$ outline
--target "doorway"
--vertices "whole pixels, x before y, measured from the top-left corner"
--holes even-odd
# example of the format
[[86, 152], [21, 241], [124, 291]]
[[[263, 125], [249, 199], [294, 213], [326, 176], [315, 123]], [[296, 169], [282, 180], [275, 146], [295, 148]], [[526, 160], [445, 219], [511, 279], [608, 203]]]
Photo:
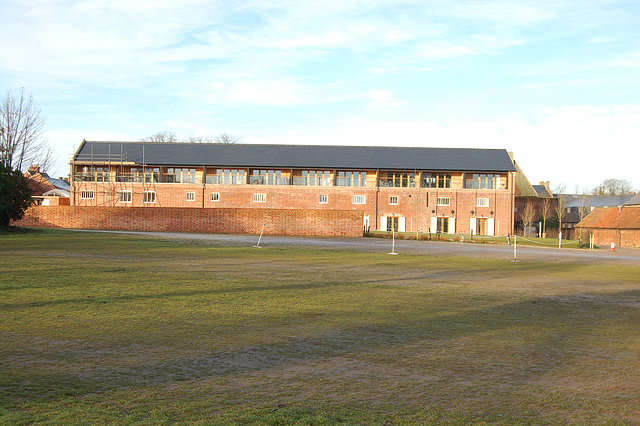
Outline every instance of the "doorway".
[[447, 217], [438, 217], [437, 220], [437, 232], [440, 233], [448, 233], [449, 231], [449, 218]]
[[476, 218], [476, 234], [479, 235], [488, 235], [488, 222], [487, 218]]

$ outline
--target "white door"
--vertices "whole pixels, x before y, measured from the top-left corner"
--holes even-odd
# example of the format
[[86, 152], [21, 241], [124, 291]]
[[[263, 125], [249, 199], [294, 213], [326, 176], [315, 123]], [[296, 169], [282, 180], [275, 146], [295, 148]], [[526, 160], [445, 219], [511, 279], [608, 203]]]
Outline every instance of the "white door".
[[400, 217], [398, 218], [399, 222], [398, 226], [399, 232], [405, 232], [406, 228], [406, 218], [404, 217]]

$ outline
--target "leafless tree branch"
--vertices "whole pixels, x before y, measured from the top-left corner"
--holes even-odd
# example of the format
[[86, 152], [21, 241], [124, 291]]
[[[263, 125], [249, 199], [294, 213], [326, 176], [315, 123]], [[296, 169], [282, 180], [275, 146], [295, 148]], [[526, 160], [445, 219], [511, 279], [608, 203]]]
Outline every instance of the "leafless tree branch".
[[39, 164], [41, 169], [45, 170], [53, 160], [53, 153], [48, 141], [45, 137], [44, 132], [45, 119], [40, 110], [36, 105], [31, 95], [26, 96], [22, 88], [19, 96], [15, 96], [9, 90], [0, 102], [0, 156], [3, 163], [17, 170], [23, 170], [35, 163]]

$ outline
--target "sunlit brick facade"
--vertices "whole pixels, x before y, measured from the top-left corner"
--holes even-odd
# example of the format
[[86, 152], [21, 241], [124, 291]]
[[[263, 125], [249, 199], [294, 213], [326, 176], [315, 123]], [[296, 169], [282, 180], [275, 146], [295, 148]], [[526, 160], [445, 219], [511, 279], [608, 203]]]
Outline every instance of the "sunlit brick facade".
[[363, 229], [407, 232], [432, 232], [493, 235], [505, 235], [513, 230], [515, 168], [507, 152], [503, 150], [313, 146], [131, 143], [83, 141], [71, 161], [71, 204], [77, 206], [143, 207], [149, 208], [180, 207], [207, 209], [223, 208], [327, 210], [362, 212]]

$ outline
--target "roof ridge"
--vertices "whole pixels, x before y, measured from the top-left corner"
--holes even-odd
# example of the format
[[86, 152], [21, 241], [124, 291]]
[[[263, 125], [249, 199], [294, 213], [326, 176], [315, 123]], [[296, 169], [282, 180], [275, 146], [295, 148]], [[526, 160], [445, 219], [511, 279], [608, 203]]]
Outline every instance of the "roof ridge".
[[85, 142], [89, 144], [94, 143], [125, 144], [137, 144], [160, 145], [186, 145], [213, 146], [258, 146], [265, 147], [270, 146], [293, 147], [323, 147], [346, 148], [378, 148], [401, 149], [428, 149], [451, 150], [460, 150], [495, 151], [506, 151], [506, 148], [479, 148], [457, 147], [445, 147], [441, 146], [437, 147], [425, 146], [401, 146], [379, 145], [348, 145], [326, 144], [283, 144], [279, 143], [275, 144], [265, 143], [237, 143], [233, 144], [217, 143], [204, 143], [183, 141], [171, 142], [141, 141], [92, 141], [86, 140]]

